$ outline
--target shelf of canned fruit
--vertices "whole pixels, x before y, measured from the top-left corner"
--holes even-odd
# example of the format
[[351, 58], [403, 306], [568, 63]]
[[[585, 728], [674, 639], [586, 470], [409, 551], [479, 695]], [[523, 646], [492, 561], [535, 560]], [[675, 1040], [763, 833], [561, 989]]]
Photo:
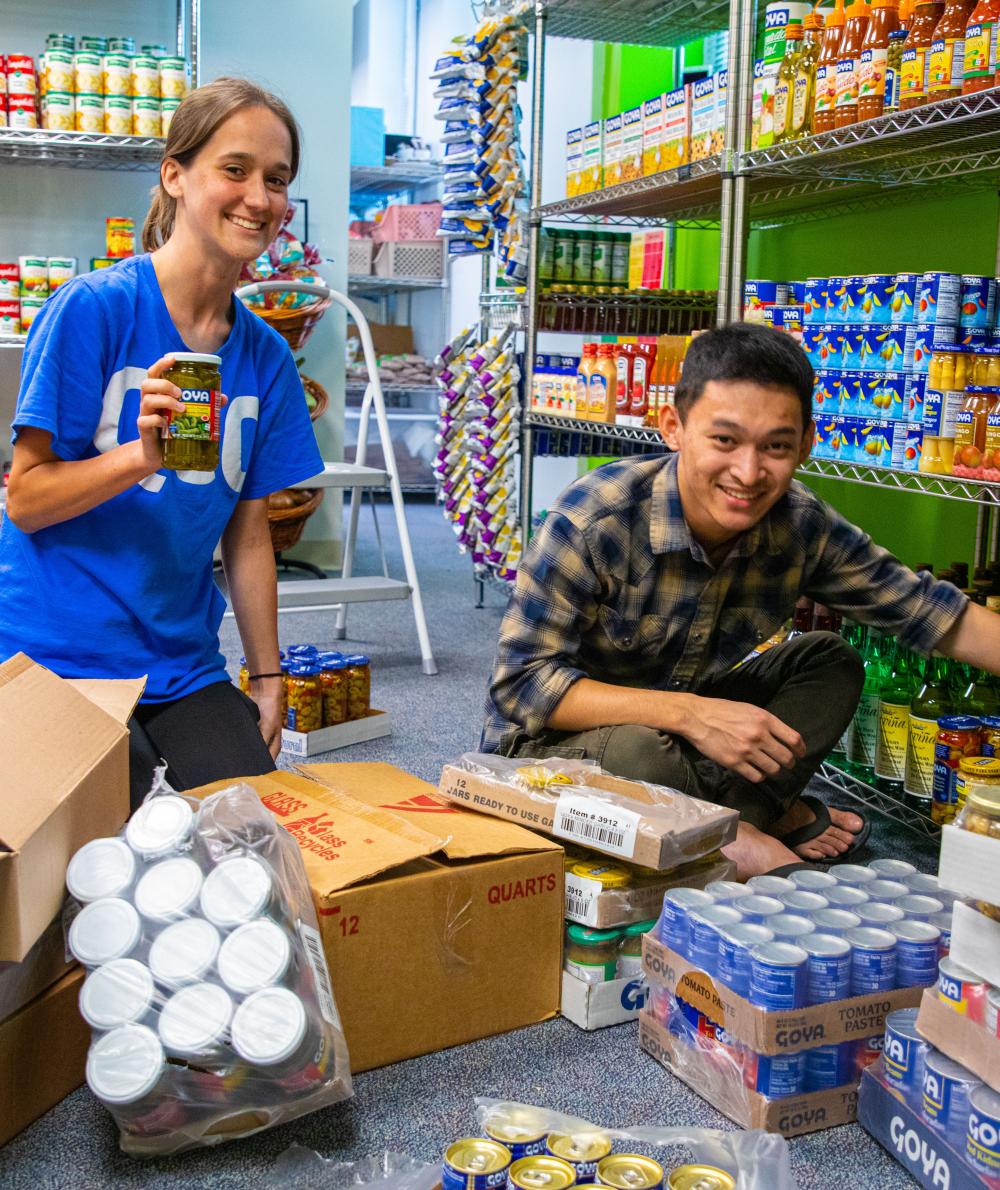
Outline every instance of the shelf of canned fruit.
[[[281, 655], [282, 691], [282, 724], [290, 730], [304, 733], [368, 717], [371, 711], [371, 666], [369, 657], [360, 654], [346, 655], [336, 652], [320, 652], [314, 644], [293, 645]], [[241, 658], [238, 684], [243, 693], [250, 693], [250, 677], [245, 658]]]

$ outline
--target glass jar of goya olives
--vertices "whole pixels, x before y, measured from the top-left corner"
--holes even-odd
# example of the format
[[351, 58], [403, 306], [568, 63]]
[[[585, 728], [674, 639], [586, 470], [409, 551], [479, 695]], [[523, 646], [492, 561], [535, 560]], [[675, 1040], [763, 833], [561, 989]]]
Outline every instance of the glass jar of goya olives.
[[184, 412], [172, 412], [163, 433], [163, 466], [171, 470], [214, 471], [219, 463], [221, 396], [221, 357], [209, 354], [177, 352], [173, 354], [174, 364], [164, 372], [164, 378], [181, 389]]

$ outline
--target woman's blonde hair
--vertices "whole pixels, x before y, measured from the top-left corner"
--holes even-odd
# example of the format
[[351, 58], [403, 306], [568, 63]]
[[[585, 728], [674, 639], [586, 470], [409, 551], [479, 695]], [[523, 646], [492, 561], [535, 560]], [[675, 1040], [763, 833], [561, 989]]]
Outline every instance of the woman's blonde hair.
[[[182, 101], [173, 115], [162, 159], [172, 158], [184, 167], [193, 160], [223, 122], [238, 111], [250, 107], [264, 107], [274, 113], [287, 127], [291, 142], [291, 179], [298, 173], [300, 154], [300, 133], [298, 125], [288, 106], [279, 98], [248, 80], [228, 77], [222, 77], [195, 90]], [[160, 180], [152, 191], [152, 201], [143, 226], [142, 245], [144, 251], [153, 251], [165, 243], [173, 231], [176, 212], [176, 200], [168, 194]]]

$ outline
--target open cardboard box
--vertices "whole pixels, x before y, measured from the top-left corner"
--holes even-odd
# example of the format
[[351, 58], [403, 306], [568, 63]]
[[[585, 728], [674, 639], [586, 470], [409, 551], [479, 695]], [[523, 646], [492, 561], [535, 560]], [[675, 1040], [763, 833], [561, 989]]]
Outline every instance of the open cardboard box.
[[935, 1047], [973, 1072], [995, 1091], [1000, 1092], [1000, 1038], [990, 1033], [982, 1024], [956, 1011], [939, 999], [935, 989], [925, 989], [920, 1005], [917, 1027], [922, 1036]]
[[311, 732], [299, 732], [284, 728], [282, 732], [282, 751], [294, 756], [306, 757], [386, 736], [392, 732], [391, 716], [388, 712], [373, 709], [365, 717], [317, 729]]
[[60, 911], [65, 895], [64, 878], [69, 859], [82, 845], [96, 837], [118, 833], [129, 813], [128, 744], [127, 722], [144, 686], [144, 678], [131, 681], [63, 680], [19, 653], [0, 666], [0, 716], [6, 744], [0, 751], [0, 961], [22, 961]]
[[[593, 768], [581, 767], [573, 772], [573, 784], [526, 785], [456, 765], [444, 766], [438, 790], [445, 799], [609, 855], [661, 871], [677, 867], [719, 849], [735, 837], [738, 818], [737, 812], [691, 798], [672, 790], [620, 778]], [[544, 768], [546, 762], [526, 759], [514, 763], [502, 757], [482, 756], [483, 765], [496, 765], [498, 772], [519, 769]]]
[[575, 875], [567, 869], [565, 881], [566, 893], [566, 919], [601, 929], [653, 920], [659, 917], [665, 892], [674, 887], [689, 887], [702, 888], [710, 882], [731, 878], [736, 872], [735, 864], [718, 854], [662, 874], [660, 879], [645, 878], [627, 889], [602, 888], [600, 881]]
[[1000, 905], [1000, 840], [970, 832], [950, 824], [942, 827], [940, 859], [938, 876], [941, 886], [962, 896]]
[[644, 974], [596, 983], [590, 983], [565, 970], [562, 974], [561, 1014], [582, 1029], [588, 1031], [636, 1020], [648, 997], [648, 987]]
[[850, 998], [791, 1011], [767, 1011], [752, 1004], [666, 946], [651, 933], [643, 936], [643, 965], [648, 978], [696, 1007], [740, 1042], [760, 1054], [772, 1055], [883, 1034], [886, 1015], [899, 1008], [916, 1007], [920, 1002], [924, 988], [910, 988]]
[[[556, 844], [516, 826], [449, 806], [437, 797], [434, 787], [386, 763], [334, 763], [302, 766], [299, 773], [278, 772], [244, 779], [300, 845], [318, 914], [322, 937], [354, 1071], [366, 1070], [548, 1019], [559, 1010], [563, 921], [563, 850]], [[202, 797], [232, 782], [220, 782], [191, 792]]]
[[967, 904], [956, 902], [954, 906], [950, 950], [950, 958], [959, 965], [973, 972], [994, 986], [1000, 986], [1000, 922]]

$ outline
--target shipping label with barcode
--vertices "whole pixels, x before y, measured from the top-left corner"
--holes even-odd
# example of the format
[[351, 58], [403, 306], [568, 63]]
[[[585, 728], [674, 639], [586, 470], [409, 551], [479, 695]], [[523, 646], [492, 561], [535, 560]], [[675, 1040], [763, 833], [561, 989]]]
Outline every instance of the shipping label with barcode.
[[321, 1011], [325, 1020], [337, 1029], [341, 1028], [340, 1018], [335, 1005], [329, 973], [322, 945], [320, 934], [310, 926], [300, 921], [299, 930], [307, 960], [312, 970], [317, 995]]
[[554, 818], [553, 835], [573, 840], [601, 851], [630, 859], [634, 853], [641, 815], [596, 797], [575, 791], [560, 794]]
[[596, 926], [598, 924], [597, 899], [603, 889], [600, 881], [567, 872], [565, 879], [565, 918], [584, 924]]

